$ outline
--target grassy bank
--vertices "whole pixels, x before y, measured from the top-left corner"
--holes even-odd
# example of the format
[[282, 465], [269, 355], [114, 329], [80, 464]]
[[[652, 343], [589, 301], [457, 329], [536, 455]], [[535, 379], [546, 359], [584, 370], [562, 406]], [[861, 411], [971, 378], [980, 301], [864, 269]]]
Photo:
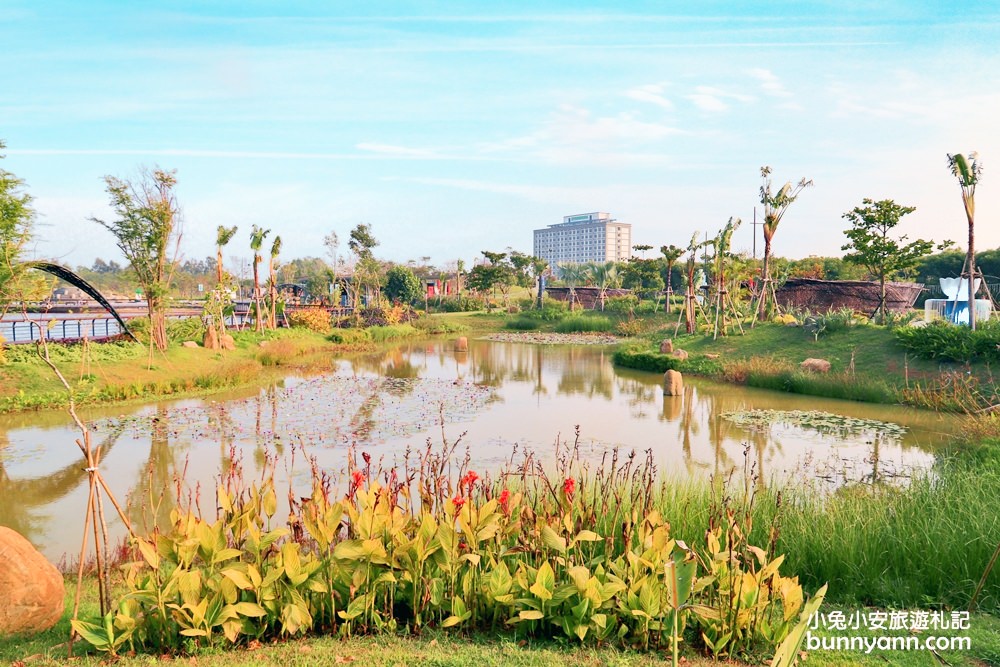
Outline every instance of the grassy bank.
[[[49, 344], [49, 357], [71, 385], [74, 398], [78, 405], [147, 400], [167, 396], [197, 395], [261, 382], [289, 369], [321, 371], [329, 367], [334, 355], [374, 345], [370, 339], [340, 343], [331, 341], [327, 336], [304, 329], [280, 329], [268, 333], [238, 332], [234, 334], [237, 349], [229, 351], [215, 351], [172, 344], [167, 351], [150, 354], [148, 347], [130, 342], [83, 345]], [[7, 348], [7, 362], [0, 366], [0, 412], [60, 408], [67, 406], [67, 392], [53, 372], [43, 361], [34, 345]], [[411, 327], [406, 335], [419, 335], [420, 331]]]
[[[988, 401], [993, 391], [992, 377], [986, 365], [964, 365], [923, 360], [908, 354], [888, 328], [868, 325], [827, 333], [816, 339], [802, 328], [768, 323], [746, 330], [745, 335], [731, 335], [714, 340], [706, 334], [681, 335], [673, 339], [675, 349], [682, 349], [690, 355], [683, 361], [658, 353], [659, 341], [670, 337], [671, 331], [662, 329], [624, 346], [615, 357], [615, 363], [624, 367], [661, 373], [670, 368], [733, 383], [802, 394], [879, 403], [903, 403], [923, 407], [963, 410], [968, 404]], [[818, 373], [801, 369], [800, 364], [809, 357], [830, 361], [829, 373]], [[957, 383], [953, 380], [957, 373], [966, 378]]]

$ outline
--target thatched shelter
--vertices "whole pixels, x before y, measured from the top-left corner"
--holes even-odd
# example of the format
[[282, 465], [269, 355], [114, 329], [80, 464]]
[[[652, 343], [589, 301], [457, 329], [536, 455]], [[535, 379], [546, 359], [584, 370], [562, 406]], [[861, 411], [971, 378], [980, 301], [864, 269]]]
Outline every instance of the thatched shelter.
[[[582, 305], [585, 308], [599, 308], [600, 288], [590, 286], [574, 287], [575, 297], [575, 303]], [[546, 287], [546, 291], [549, 297], [560, 301], [569, 302], [570, 298], [570, 288], [566, 287]], [[623, 296], [633, 293], [628, 289], [612, 289], [610, 288], [605, 290], [605, 302], [610, 298]]]
[[[776, 291], [777, 303], [784, 308], [807, 309], [814, 312], [825, 312], [842, 308], [850, 308], [855, 311], [871, 315], [879, 307], [880, 291], [879, 283], [874, 281], [831, 281], [802, 278], [793, 278], [788, 280]], [[924, 289], [923, 283], [886, 282], [886, 309], [895, 312], [904, 312], [911, 309], [916, 299]]]

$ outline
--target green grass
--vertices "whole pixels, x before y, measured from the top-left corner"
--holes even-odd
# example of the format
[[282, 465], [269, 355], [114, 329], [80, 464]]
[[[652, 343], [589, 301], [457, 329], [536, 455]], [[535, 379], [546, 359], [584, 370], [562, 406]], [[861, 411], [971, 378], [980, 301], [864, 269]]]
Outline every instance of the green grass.
[[[919, 359], [907, 353], [897, 341], [892, 330], [876, 326], [855, 326], [823, 335], [817, 340], [802, 328], [767, 323], [745, 331], [745, 335], [731, 335], [714, 340], [704, 333], [673, 337], [675, 349], [682, 349], [689, 354], [688, 360], [679, 363], [657, 352], [659, 342], [672, 335], [672, 327], [666, 326], [647, 336], [645, 345], [628, 344], [615, 357], [616, 364], [626, 367], [657, 372], [673, 367], [682, 372], [709, 376], [720, 380], [757, 387], [801, 394], [878, 403], [907, 402], [926, 407], [934, 397], [904, 391], [918, 386], [931, 387], [941, 378], [941, 373], [958, 369], [955, 365]], [[831, 372], [823, 374], [800, 370], [799, 366], [806, 358], [820, 358], [831, 362]], [[993, 385], [988, 367], [974, 365], [969, 370], [987, 384]]]
[[[354, 637], [346, 640], [328, 636], [309, 637], [262, 645], [253, 649], [203, 650], [189, 656], [166, 656], [148, 655], [124, 656], [114, 663], [122, 667], [134, 667], [170, 663], [197, 665], [204, 667], [233, 667], [245, 665], [262, 665], [316, 667], [334, 664], [356, 664], [368, 667], [395, 667], [399, 665], [432, 665], [440, 667], [464, 667], [468, 665], [509, 665], [517, 667], [621, 667], [669, 665], [668, 655], [630, 651], [612, 647], [578, 647], [571, 643], [533, 640], [521, 641], [487, 635], [466, 635], [454, 632], [430, 631], [420, 636], [386, 635]], [[75, 580], [67, 578], [66, 614], [53, 629], [31, 636], [0, 637], [0, 664], [45, 666], [67, 664], [67, 641]], [[934, 655], [922, 651], [864, 654], [853, 652], [814, 651], [808, 654], [807, 665], [823, 667], [872, 666], [890, 664], [905, 667], [937, 667], [942, 664]], [[972, 650], [968, 652], [941, 652], [940, 656], [956, 667], [975, 667], [1000, 663], [1000, 618], [976, 614], [971, 621]], [[686, 649], [682, 654], [685, 666], [708, 667], [724, 664], [740, 667], [745, 664], [733, 661], [717, 662]], [[94, 580], [87, 578], [80, 612], [96, 614], [96, 586]], [[107, 664], [100, 655], [83, 655], [83, 643], [77, 641], [72, 663], [87, 667]], [[820, 636], [833, 636], [831, 632], [821, 631]], [[823, 607], [827, 613], [833, 608]]]
[[[165, 353], [153, 352], [151, 360], [148, 348], [131, 343], [94, 344], [90, 346], [89, 359], [84, 359], [80, 345], [49, 345], [50, 357], [69, 382], [78, 405], [141, 400], [165, 396], [192, 395], [259, 382], [268, 375], [261, 372], [267, 367], [329, 364], [329, 353], [344, 349], [331, 343], [319, 334], [303, 329], [281, 329], [267, 333], [236, 332], [234, 336], [237, 349], [225, 352], [171, 345]], [[54, 374], [36, 354], [34, 346], [18, 346], [14, 360], [0, 366], [0, 413], [66, 407], [68, 400], [67, 393]]]
[[[992, 443], [940, 460], [928, 474], [916, 479], [906, 488], [864, 485], [842, 488], [827, 499], [809, 486], [774, 488], [761, 485], [753, 502], [751, 544], [767, 545], [774, 527], [778, 532], [776, 552], [786, 556], [782, 572], [797, 574], [807, 591], [829, 582], [828, 602], [843, 605], [869, 605], [898, 608], [965, 607], [1000, 539], [1000, 521], [994, 509], [1000, 505], [1000, 447]], [[704, 482], [688, 481], [664, 484], [657, 494], [659, 507], [676, 537], [696, 544], [708, 529], [711, 507], [719, 505], [722, 494]], [[1000, 568], [995, 568], [979, 600], [980, 609], [1000, 613]], [[729, 489], [730, 495], [742, 496], [742, 489]], [[598, 532], [611, 530], [611, 526], [600, 526]]]

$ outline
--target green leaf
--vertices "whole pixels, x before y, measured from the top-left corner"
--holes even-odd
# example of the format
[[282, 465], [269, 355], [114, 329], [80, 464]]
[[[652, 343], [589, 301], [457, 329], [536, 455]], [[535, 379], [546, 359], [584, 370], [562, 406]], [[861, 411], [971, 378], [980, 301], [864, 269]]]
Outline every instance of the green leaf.
[[333, 548], [333, 555], [336, 559], [353, 561], [363, 559], [366, 555], [366, 549], [363, 541], [355, 539], [340, 542]]
[[86, 641], [99, 650], [108, 650], [112, 649], [111, 640], [107, 635], [105, 628], [97, 624], [76, 619], [71, 620], [72, 628]]
[[566, 540], [555, 532], [550, 526], [546, 525], [542, 527], [541, 534], [542, 541], [545, 546], [560, 553], [565, 553], [567, 545], [566, 544]]
[[546, 601], [552, 599], [555, 582], [554, 572], [551, 566], [546, 561], [539, 569], [536, 575], [536, 581], [528, 590], [541, 600]]
[[575, 542], [592, 542], [601, 541], [603, 538], [596, 533], [592, 531], [588, 530], [581, 530], [574, 539]]
[[234, 605], [235, 611], [242, 616], [254, 618], [258, 618], [266, 616], [267, 614], [266, 610], [258, 604], [251, 602], [240, 602]]
[[221, 572], [222, 575], [233, 582], [240, 590], [251, 590], [255, 588], [254, 584], [251, 581], [246, 574], [239, 570], [234, 568], [227, 568]]

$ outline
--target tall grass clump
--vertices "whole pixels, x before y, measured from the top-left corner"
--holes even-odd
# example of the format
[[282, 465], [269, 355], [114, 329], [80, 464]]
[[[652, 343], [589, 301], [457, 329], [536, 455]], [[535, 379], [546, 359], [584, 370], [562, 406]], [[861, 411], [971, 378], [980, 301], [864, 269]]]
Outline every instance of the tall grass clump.
[[571, 315], [559, 320], [555, 326], [555, 331], [559, 333], [576, 333], [599, 332], [608, 332], [613, 330], [614, 325], [610, 319], [606, 317], [597, 315]]
[[540, 320], [528, 317], [523, 314], [515, 318], [508, 320], [504, 323], [504, 327], [508, 329], [521, 331], [536, 330], [540, 327]]
[[369, 339], [375, 342], [383, 342], [416, 336], [422, 334], [419, 329], [408, 323], [402, 324], [393, 324], [381, 326], [371, 326], [366, 329]]

